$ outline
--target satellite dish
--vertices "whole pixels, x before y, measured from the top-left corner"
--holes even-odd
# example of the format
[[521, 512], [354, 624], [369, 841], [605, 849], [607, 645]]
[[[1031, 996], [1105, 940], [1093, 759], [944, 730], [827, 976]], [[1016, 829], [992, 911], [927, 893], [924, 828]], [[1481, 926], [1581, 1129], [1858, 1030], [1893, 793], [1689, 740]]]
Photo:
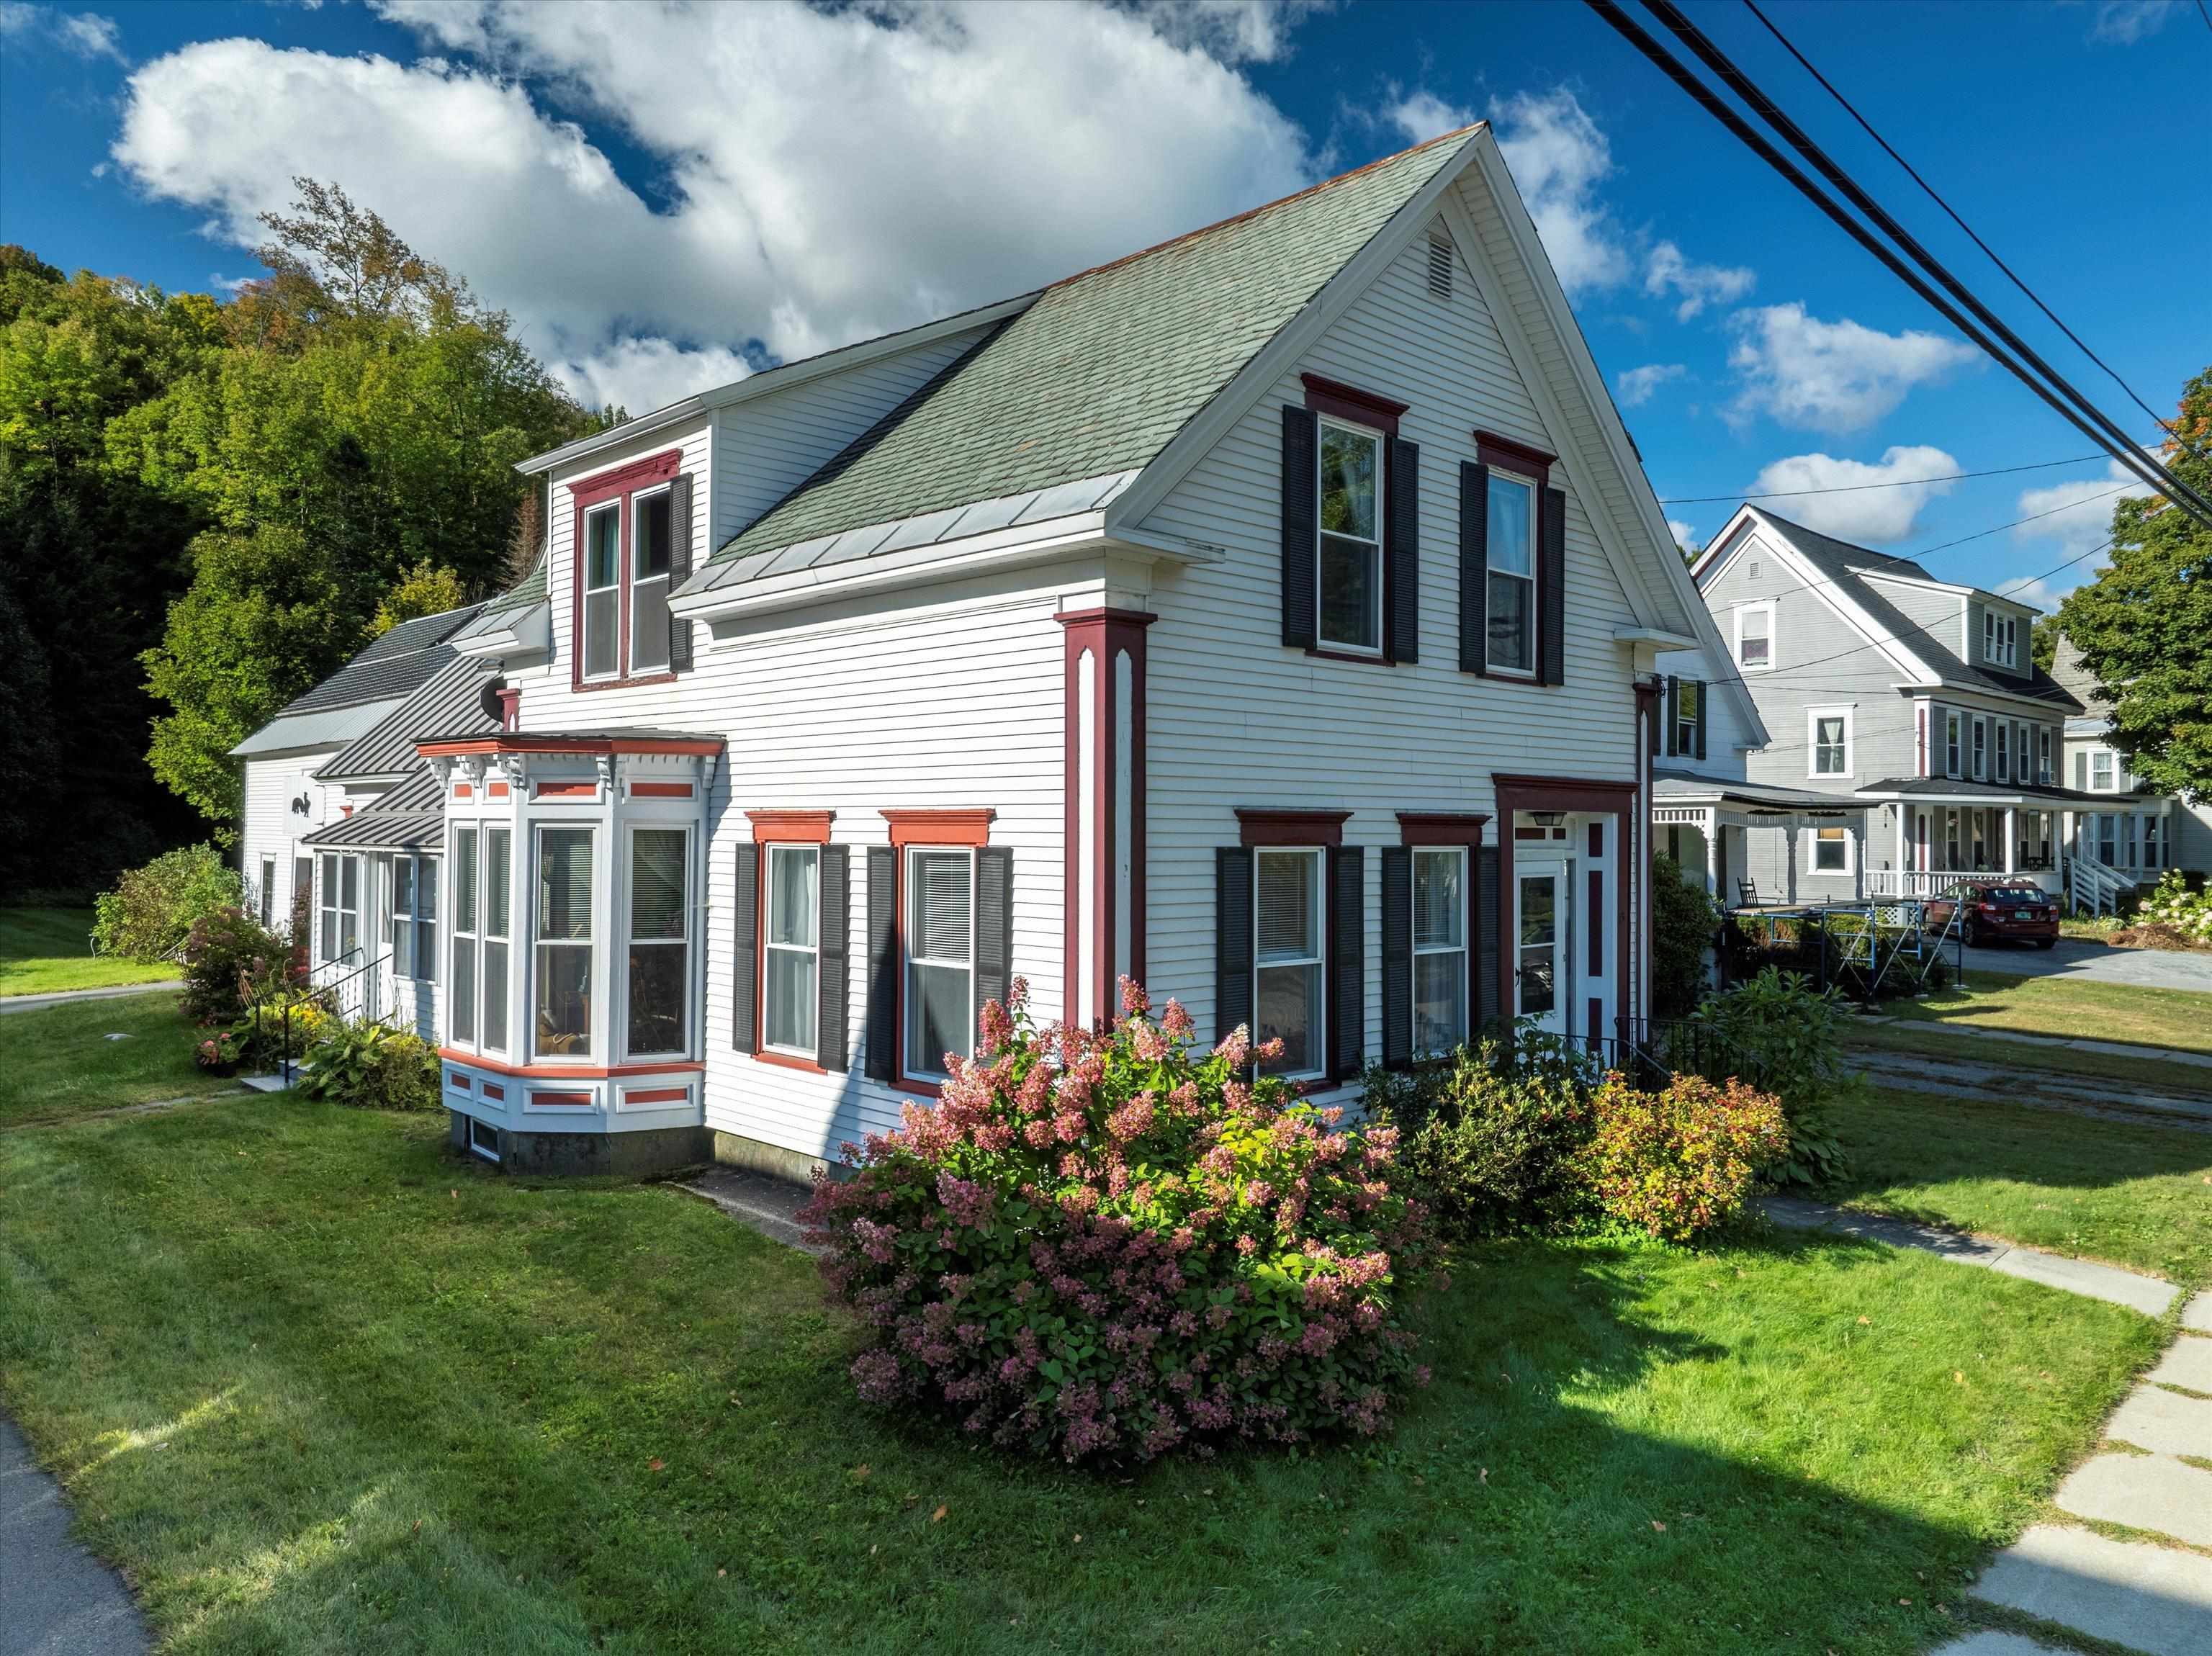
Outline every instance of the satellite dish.
[[506, 713], [501, 694], [505, 688], [503, 677], [495, 676], [485, 681], [480, 688], [479, 705], [484, 717], [497, 725], [504, 727]]

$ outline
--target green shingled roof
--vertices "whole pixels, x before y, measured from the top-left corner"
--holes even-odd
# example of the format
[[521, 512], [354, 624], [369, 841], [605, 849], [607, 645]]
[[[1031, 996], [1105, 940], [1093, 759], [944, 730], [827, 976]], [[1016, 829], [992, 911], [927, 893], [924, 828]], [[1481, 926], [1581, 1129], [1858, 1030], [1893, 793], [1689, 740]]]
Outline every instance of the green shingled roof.
[[1465, 135], [1455, 132], [1237, 217], [1059, 282], [717, 552], [714, 562], [768, 552], [850, 530], [1140, 468], [1151, 461], [1456, 152]]

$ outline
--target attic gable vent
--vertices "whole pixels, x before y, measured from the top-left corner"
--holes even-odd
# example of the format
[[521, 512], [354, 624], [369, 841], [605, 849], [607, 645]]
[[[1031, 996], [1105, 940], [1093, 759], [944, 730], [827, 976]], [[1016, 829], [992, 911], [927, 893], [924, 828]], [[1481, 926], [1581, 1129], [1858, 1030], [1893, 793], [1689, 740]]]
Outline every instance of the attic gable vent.
[[1433, 231], [1428, 239], [1426, 285], [1431, 294], [1438, 300], [1449, 300], [1453, 295], [1454, 288], [1455, 250], [1448, 236]]

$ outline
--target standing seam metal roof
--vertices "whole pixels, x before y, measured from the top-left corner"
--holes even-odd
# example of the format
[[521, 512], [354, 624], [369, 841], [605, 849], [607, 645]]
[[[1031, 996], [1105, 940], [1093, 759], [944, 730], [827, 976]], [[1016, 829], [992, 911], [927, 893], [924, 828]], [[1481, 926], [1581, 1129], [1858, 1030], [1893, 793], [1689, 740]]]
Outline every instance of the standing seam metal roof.
[[425, 735], [467, 729], [471, 720], [484, 731], [498, 729], [498, 721], [482, 711], [480, 688], [493, 676], [486, 664], [456, 656], [404, 702], [319, 767], [315, 773], [319, 779], [328, 780], [411, 773], [421, 767], [414, 743]]

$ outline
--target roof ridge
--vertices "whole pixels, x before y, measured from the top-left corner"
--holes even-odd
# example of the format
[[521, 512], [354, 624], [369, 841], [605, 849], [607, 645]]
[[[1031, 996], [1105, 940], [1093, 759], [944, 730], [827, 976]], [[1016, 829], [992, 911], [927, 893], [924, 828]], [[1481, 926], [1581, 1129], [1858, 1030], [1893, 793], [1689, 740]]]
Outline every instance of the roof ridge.
[[1389, 155], [1281, 197], [1049, 282], [1040, 291], [1040, 295], [1246, 221], [1259, 215], [1325, 191], [1429, 148], [1468, 136], [1487, 123], [1477, 121]]

